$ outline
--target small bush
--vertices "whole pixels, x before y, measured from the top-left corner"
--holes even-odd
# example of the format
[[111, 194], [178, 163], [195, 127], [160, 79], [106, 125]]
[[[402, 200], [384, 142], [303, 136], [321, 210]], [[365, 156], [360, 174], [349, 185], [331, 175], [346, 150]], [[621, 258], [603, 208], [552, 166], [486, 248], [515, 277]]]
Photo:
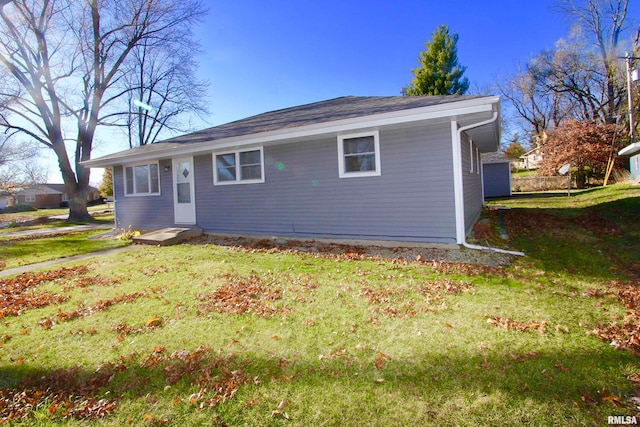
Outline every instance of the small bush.
[[132, 239], [141, 235], [140, 231], [131, 229], [131, 225], [129, 227], [121, 232], [117, 237], [118, 240], [132, 240]]
[[24, 212], [37, 211], [38, 209], [30, 205], [23, 204], [19, 204], [17, 205], [9, 206], [1, 210], [0, 209], [0, 213], [13, 213]]
[[633, 180], [631, 180], [631, 172], [625, 169], [614, 169], [612, 175], [615, 183], [629, 183]]
[[30, 205], [23, 204], [19, 204], [18, 206], [17, 204], [18, 210], [18, 212], [31, 212], [39, 210], [35, 207]]

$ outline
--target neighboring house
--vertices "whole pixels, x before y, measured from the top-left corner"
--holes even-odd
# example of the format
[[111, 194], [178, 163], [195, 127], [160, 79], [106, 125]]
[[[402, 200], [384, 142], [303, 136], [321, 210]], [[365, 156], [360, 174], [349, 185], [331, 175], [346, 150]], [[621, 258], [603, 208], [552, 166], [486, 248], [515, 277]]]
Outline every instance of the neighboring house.
[[539, 164], [542, 160], [543, 156], [538, 148], [525, 152], [520, 158], [521, 160], [519, 164], [519, 168], [522, 169], [533, 170], [538, 168]]
[[[67, 205], [68, 201], [68, 195], [64, 184], [41, 184], [25, 188], [16, 194], [16, 199], [18, 204], [24, 204], [33, 206], [39, 209], [48, 208], [58, 208]], [[96, 187], [89, 187], [89, 191], [87, 197], [87, 201], [90, 202], [100, 198], [99, 191]]]
[[640, 183], [640, 142], [635, 142], [628, 145], [618, 152], [618, 155], [623, 156], [629, 156], [630, 164], [629, 163], [630, 168], [631, 180], [635, 183]]
[[5, 191], [0, 191], [0, 209], [4, 209], [5, 208], [13, 205], [14, 201], [13, 196], [9, 193]]
[[149, 229], [180, 226], [198, 226], [206, 232], [252, 235], [361, 239], [445, 243], [462, 243], [483, 208], [480, 152], [497, 151], [500, 139], [500, 97], [454, 95], [427, 97], [345, 97], [274, 111], [84, 162], [86, 167], [113, 167], [116, 226]]
[[635, 183], [639, 183], [640, 181], [640, 154], [636, 154], [630, 157], [630, 168], [631, 180]]
[[511, 170], [511, 166], [513, 159], [506, 157], [504, 153], [498, 152], [493, 153], [482, 153], [483, 181], [484, 198], [506, 197], [512, 195]]

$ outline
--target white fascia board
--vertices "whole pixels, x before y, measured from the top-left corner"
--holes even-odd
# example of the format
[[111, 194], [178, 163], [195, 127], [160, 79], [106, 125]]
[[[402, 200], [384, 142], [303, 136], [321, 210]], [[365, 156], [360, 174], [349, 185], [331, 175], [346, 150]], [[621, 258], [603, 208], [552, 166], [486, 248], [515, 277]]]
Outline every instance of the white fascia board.
[[282, 142], [326, 134], [339, 134], [343, 132], [350, 132], [360, 129], [376, 129], [384, 126], [437, 119], [448, 117], [458, 117], [473, 114], [496, 111], [493, 106], [499, 105], [499, 96], [478, 98], [469, 100], [409, 109], [313, 124], [294, 128], [286, 128], [265, 132], [220, 139], [212, 141], [193, 143], [185, 143], [180, 147], [173, 146], [164, 150], [156, 150], [151, 153], [142, 153], [138, 155], [126, 155], [128, 150], [122, 152], [122, 157], [113, 157], [104, 160], [98, 159], [81, 162], [87, 167], [101, 167], [146, 161], [185, 155], [196, 155], [221, 150], [255, 146], [282, 141]]
[[639, 152], [640, 152], [640, 142], [635, 142], [625, 147], [617, 153], [621, 156], [632, 155], [633, 155]]

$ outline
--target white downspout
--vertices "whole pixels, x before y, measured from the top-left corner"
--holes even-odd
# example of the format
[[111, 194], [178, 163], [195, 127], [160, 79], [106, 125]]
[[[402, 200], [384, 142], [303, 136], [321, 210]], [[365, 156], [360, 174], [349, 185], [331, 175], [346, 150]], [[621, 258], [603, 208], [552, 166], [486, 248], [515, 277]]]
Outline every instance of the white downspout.
[[465, 217], [464, 212], [464, 197], [463, 174], [461, 150], [461, 134], [467, 130], [492, 123], [498, 119], [498, 112], [494, 112], [492, 118], [490, 119], [464, 126], [459, 128], [457, 121], [451, 121], [452, 131], [452, 145], [453, 157], [454, 179], [454, 193], [456, 226], [456, 235], [457, 243], [462, 245], [467, 248], [471, 249], [486, 250], [513, 255], [524, 256], [523, 252], [507, 250], [471, 244], [466, 241]]

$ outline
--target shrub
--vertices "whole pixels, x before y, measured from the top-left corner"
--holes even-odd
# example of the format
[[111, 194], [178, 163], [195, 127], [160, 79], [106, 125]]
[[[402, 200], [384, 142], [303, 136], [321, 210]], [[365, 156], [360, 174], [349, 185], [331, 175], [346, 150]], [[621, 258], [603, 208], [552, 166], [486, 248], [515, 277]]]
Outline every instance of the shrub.
[[141, 235], [140, 231], [136, 230], [132, 230], [131, 226], [129, 226], [129, 227], [121, 232], [117, 237], [117, 239], [122, 240], [132, 240], [132, 239]]

